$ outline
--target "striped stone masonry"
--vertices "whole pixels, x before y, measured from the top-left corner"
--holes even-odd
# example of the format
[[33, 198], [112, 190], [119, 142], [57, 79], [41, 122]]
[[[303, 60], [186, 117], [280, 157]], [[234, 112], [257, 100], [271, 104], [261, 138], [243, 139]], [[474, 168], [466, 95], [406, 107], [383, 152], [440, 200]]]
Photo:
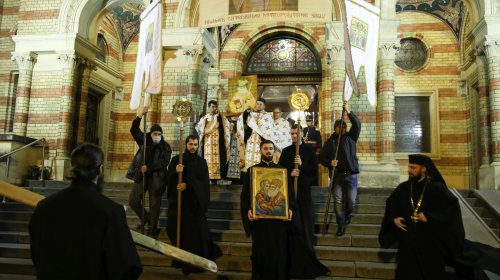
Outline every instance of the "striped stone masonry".
[[21, 54], [13, 53], [13, 59], [15, 59], [18, 65], [19, 71], [19, 77], [16, 98], [16, 103], [14, 116], [14, 120], [13, 133], [22, 136], [26, 136], [27, 124], [28, 118], [30, 97], [33, 69], [37, 59], [37, 54], [33, 53], [27, 53]]

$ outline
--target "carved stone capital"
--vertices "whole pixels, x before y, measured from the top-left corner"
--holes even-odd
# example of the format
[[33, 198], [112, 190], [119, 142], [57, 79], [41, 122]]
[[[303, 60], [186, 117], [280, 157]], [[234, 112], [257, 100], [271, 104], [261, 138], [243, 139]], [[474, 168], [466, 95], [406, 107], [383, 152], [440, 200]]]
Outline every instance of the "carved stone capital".
[[188, 64], [194, 64], [198, 62], [199, 57], [203, 55], [204, 53], [203, 46], [198, 46], [200, 47], [195, 47], [183, 49], [183, 54]]
[[488, 58], [491, 57], [495, 57], [500, 56], [500, 38], [491, 39], [493, 38], [489, 39], [486, 39], [484, 43], [484, 51]]
[[78, 59], [79, 59], [77, 55], [73, 53], [62, 53], [64, 54], [59, 54], [57, 58], [58, 58], [62, 65], [63, 69], [74, 69], [78, 64]]
[[330, 61], [334, 61], [345, 60], [345, 52], [344, 45], [338, 44], [332, 44], [327, 47], [327, 48]]
[[395, 58], [396, 53], [400, 46], [400, 45], [399, 41], [393, 41], [389, 42], [380, 42], [379, 47], [379, 60], [394, 60]]
[[209, 85], [207, 91], [207, 99], [218, 99], [220, 90], [220, 85]]
[[27, 70], [32, 71], [34, 66], [37, 61], [37, 56], [39, 55], [33, 52], [25, 53], [17, 53], [13, 52], [12, 55], [11, 60], [17, 62], [20, 71], [21, 70]]

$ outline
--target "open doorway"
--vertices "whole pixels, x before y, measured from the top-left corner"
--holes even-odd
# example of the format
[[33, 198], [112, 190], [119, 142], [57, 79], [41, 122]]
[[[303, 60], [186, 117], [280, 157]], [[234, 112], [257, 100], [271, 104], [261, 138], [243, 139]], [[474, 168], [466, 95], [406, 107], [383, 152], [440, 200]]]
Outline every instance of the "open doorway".
[[301, 120], [301, 126], [305, 128], [306, 124], [305, 120], [306, 116], [312, 116], [314, 124], [317, 124], [319, 108], [318, 96], [319, 90], [319, 84], [294, 84], [290, 85], [266, 85], [258, 86], [259, 97], [266, 99], [266, 111], [272, 111], [276, 107], [280, 107], [283, 113], [282, 117], [288, 120], [290, 119], [297, 123], [299, 116], [297, 111], [290, 107], [288, 100], [293, 93], [300, 92], [306, 93], [309, 97], [311, 103], [308, 110], [300, 116]]

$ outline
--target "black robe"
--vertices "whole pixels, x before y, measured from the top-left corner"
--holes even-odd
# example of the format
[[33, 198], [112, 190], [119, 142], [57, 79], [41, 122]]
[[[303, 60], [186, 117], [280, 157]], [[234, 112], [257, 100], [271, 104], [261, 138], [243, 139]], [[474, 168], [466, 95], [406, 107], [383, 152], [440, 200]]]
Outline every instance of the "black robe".
[[[292, 215], [292, 222], [270, 219], [261, 219], [251, 222], [248, 218], [248, 212], [251, 208], [251, 167], [243, 178], [243, 186], [241, 196], [241, 212], [242, 220], [247, 236], [252, 236], [252, 280], [286, 280], [292, 278], [313, 278], [321, 276], [328, 275], [329, 271], [326, 267], [321, 264], [297, 232], [293, 224], [294, 215]], [[289, 202], [289, 206], [293, 213], [296, 211], [296, 204], [292, 198], [293, 191], [290, 187], [288, 192]], [[262, 162], [252, 167], [263, 167], [280, 168], [281, 166], [271, 163]]]
[[[186, 189], [182, 191], [181, 232], [180, 248], [205, 258], [214, 260], [221, 255], [220, 248], [214, 244], [211, 238], [210, 230], [206, 215], [210, 201], [210, 188], [208, 170], [206, 160], [195, 154], [185, 152], [183, 155], [183, 162], [184, 168], [182, 180], [186, 185]], [[177, 234], [177, 216], [178, 194], [176, 187], [178, 183], [178, 174], [176, 171], [176, 166], [179, 162], [179, 157], [177, 154], [172, 160], [168, 169], [167, 183], [168, 189], [167, 193], [168, 201], [168, 217], [166, 229], [172, 245], [176, 246]], [[188, 272], [200, 272], [200, 270], [195, 269], [191, 266], [174, 262], [174, 266], [178, 267], [182, 267]]]
[[114, 202], [97, 191], [97, 185], [88, 181], [73, 182], [69, 187], [50, 196], [39, 202], [31, 218], [29, 227], [31, 246], [31, 255], [36, 269], [37, 279], [43, 280], [62, 279], [137, 279], [142, 271], [142, 266], [128, 227], [123, 206]]
[[[297, 208], [293, 215], [295, 224], [299, 233], [305, 241], [309, 248], [314, 252], [314, 244], [315, 240], [314, 229], [315, 221], [313, 201], [311, 195], [311, 185], [317, 171], [317, 162], [314, 148], [307, 144], [301, 144], [299, 147], [299, 154], [302, 161], [302, 165], [299, 169], [298, 186], [297, 190], [298, 194], [297, 199]], [[296, 146], [293, 144], [283, 149], [278, 165], [285, 167], [290, 175], [295, 167], [294, 163]], [[294, 189], [294, 177], [289, 176], [289, 188]]]
[[[379, 237], [379, 241], [382, 247], [388, 248], [398, 241], [396, 279], [434, 279], [438, 280], [445, 279], [445, 263], [448, 258], [454, 259], [462, 254], [465, 233], [464, 230], [458, 200], [442, 182], [431, 182], [427, 183], [419, 212], [423, 212], [428, 220], [427, 223], [420, 222], [414, 223], [410, 217], [413, 213], [411, 198], [411, 182], [407, 181], [400, 184], [387, 199], [385, 212]], [[425, 184], [425, 181], [413, 183], [413, 201], [416, 206]], [[404, 217], [407, 231], [406, 233], [395, 226], [393, 220], [397, 217]]]

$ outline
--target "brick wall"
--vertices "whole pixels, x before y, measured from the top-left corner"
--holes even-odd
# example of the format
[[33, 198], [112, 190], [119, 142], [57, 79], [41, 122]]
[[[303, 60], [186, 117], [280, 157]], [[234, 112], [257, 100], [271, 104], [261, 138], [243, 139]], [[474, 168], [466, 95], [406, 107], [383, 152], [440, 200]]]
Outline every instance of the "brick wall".
[[[439, 143], [435, 162], [450, 186], [463, 186], [468, 183], [468, 164], [470, 160], [469, 147], [471, 143], [468, 137], [467, 130], [469, 114], [465, 98], [459, 95], [457, 91], [457, 84], [459, 77], [460, 54], [457, 39], [446, 24], [434, 17], [418, 12], [403, 12], [397, 14], [401, 22], [399, 30], [400, 37], [418, 37], [427, 45], [429, 52], [428, 62], [422, 69], [416, 72], [405, 72], [396, 67], [395, 88], [395, 93], [405, 93], [436, 92], [438, 99], [438, 124], [439, 132], [438, 139]], [[406, 174], [406, 166], [407, 160], [401, 159], [401, 175]]]
[[17, 65], [15, 61], [11, 61], [11, 52], [14, 51], [15, 47], [14, 43], [10, 37], [13, 32], [16, 32], [16, 28], [18, 20], [19, 4], [20, 0], [4, 0], [0, 12], [0, 133], [5, 133], [11, 131], [12, 120], [11, 116], [15, 99], [15, 83], [13, 74], [17, 69]]

